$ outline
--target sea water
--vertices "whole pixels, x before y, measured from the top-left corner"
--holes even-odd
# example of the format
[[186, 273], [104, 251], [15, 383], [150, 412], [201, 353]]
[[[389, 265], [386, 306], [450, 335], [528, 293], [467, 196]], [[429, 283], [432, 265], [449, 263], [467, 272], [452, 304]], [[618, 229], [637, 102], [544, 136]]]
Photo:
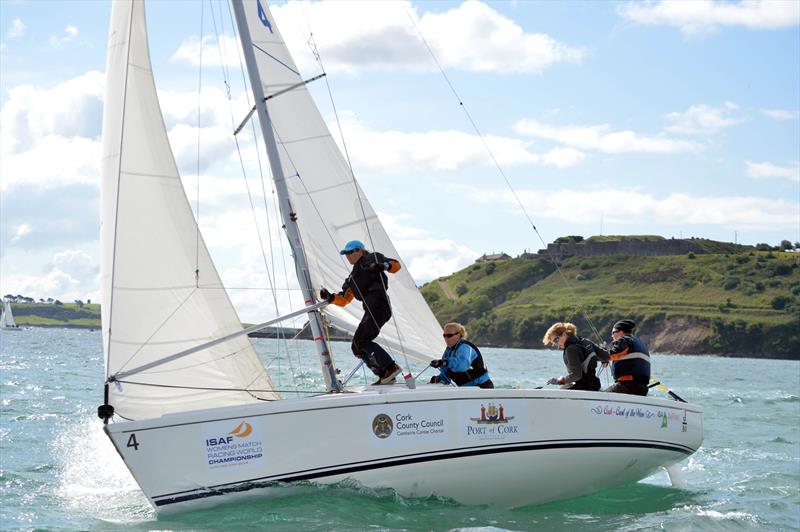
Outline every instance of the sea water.
[[[466, 506], [444, 498], [405, 499], [388, 489], [367, 489], [350, 480], [329, 487], [306, 484], [287, 486], [285, 496], [157, 518], [105, 435], [95, 412], [102, 399], [103, 362], [100, 331], [37, 328], [0, 334], [0, 528], [66, 530], [360, 530], [561, 530], [578, 527], [588, 530], [800, 530], [800, 361], [699, 356], [653, 355], [653, 374], [685, 399], [705, 407], [705, 442], [700, 450], [680, 464], [683, 487], [673, 487], [664, 471], [640, 482], [571, 500], [509, 510], [489, 505]], [[255, 346], [273, 376], [274, 383], [288, 397], [323, 387], [317, 361], [310, 343], [255, 339]], [[498, 387], [535, 387], [564, 372], [560, 351], [485, 348], [483, 352], [493, 380]], [[347, 344], [334, 344], [335, 358], [345, 374], [354, 361]], [[418, 378], [425, 382], [433, 372], [428, 368]], [[362, 382], [370, 376], [358, 373], [354, 380]], [[425, 367], [411, 365], [416, 376]], [[501, 477], [486, 482], [504, 482]]]

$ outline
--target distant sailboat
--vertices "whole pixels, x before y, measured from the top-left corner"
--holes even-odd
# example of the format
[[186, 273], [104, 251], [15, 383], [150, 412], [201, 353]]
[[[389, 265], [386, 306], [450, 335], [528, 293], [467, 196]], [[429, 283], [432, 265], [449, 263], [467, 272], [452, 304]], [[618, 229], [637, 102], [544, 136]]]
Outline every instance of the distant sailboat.
[[[438, 385], [350, 386], [339, 380], [322, 327], [321, 312], [336, 326], [352, 333], [363, 313], [354, 305], [342, 308], [316, 302], [316, 291], [327, 281], [344, 279], [349, 269], [338, 252], [343, 242], [357, 237], [390, 256], [400, 256], [351, 173], [295, 66], [265, 0], [233, 0], [232, 4], [282, 216], [306, 307], [287, 316], [308, 315], [328, 393], [297, 399], [282, 399], [245, 333], [273, 324], [277, 319], [244, 331], [200, 234], [181, 182], [165, 129], [151, 69], [144, 6], [140, 0], [113, 1], [109, 39], [103, 131], [101, 256], [102, 324], [106, 382], [104, 402], [98, 409], [105, 431], [154, 509], [160, 512], [215, 505], [238, 497], [275, 495], [276, 483], [303, 481], [334, 483], [348, 478], [370, 487], [391, 487], [403, 496], [427, 496], [434, 493], [468, 504], [492, 504], [513, 507], [572, 497], [644, 478], [660, 467], [678, 463], [698, 450], [703, 440], [703, 408], [660, 398], [565, 390], [460, 388]], [[391, 297], [396, 323], [379, 338], [383, 346], [426, 364], [443, 350], [442, 331], [405, 267], [392, 278]]]
[[12, 312], [11, 307], [9, 302], [5, 301], [4, 300], [3, 305], [2, 313], [0, 315], [0, 330], [17, 331], [22, 329], [15, 323]]

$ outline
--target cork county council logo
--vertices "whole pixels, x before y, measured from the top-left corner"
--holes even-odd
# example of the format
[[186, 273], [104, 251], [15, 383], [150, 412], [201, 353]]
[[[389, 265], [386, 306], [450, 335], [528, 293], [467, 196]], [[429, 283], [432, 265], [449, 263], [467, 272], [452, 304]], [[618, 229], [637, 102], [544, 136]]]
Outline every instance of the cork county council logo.
[[393, 422], [389, 416], [381, 413], [375, 416], [372, 423], [372, 428], [374, 433], [378, 438], [385, 439], [391, 435], [393, 428]]
[[507, 423], [515, 417], [506, 415], [504, 408], [500, 403], [498, 408], [493, 402], [490, 402], [488, 408], [481, 403], [481, 414], [479, 418], [470, 418], [471, 421], [475, 421], [479, 424], [498, 424]]

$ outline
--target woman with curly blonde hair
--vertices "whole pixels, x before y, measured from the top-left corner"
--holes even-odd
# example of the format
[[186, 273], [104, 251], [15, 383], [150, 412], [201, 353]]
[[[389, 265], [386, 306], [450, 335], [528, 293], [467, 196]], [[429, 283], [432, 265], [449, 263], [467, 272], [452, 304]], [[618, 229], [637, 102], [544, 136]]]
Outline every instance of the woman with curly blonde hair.
[[557, 322], [548, 329], [543, 338], [543, 343], [563, 350], [563, 360], [568, 372], [566, 376], [555, 377], [548, 380], [547, 384], [559, 384], [564, 389], [598, 391], [600, 387], [600, 381], [595, 374], [598, 357], [603, 361], [607, 361], [609, 356], [607, 352], [592, 342], [577, 335], [577, 329], [574, 324], [566, 322]]

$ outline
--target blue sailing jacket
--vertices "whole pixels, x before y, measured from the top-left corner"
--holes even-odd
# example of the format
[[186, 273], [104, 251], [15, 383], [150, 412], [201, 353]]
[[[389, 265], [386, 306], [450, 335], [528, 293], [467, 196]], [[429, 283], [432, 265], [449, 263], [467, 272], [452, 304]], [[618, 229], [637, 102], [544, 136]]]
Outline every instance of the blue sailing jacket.
[[[439, 368], [440, 376], [439, 374], [440, 382], [448, 385], [452, 380], [448, 373], [465, 373], [473, 367], [473, 364], [480, 355], [470, 344], [461, 339], [453, 348], [446, 348], [442, 357], [443, 359], [447, 360], [447, 366], [443, 366]], [[481, 375], [461, 385], [462, 386], [477, 386], [489, 380], [489, 376], [488, 371], [484, 371]]]

